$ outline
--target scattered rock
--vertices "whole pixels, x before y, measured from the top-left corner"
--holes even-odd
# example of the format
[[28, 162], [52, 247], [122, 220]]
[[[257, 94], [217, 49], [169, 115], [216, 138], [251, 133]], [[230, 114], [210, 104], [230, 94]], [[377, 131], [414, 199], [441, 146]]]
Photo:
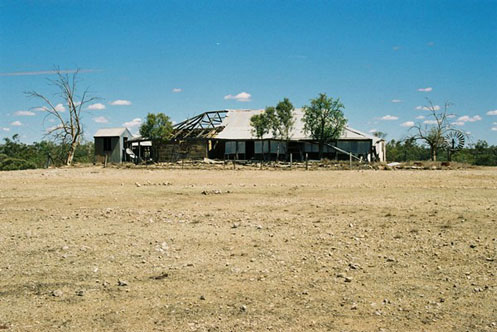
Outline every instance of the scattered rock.
[[77, 292], [76, 290], [76, 295], [79, 296], [84, 296], [85, 292], [84, 290], [78, 290]]
[[51, 292], [51, 294], [52, 296], [57, 297], [61, 297], [63, 294], [62, 290], [58, 289]]
[[152, 277], [152, 279], [159, 280], [161, 280], [169, 277], [169, 274], [165, 272], [157, 276]]
[[125, 286], [128, 286], [128, 282], [124, 280], [120, 279], [118, 281], [118, 286], [123, 286], [121, 287]]
[[200, 297], [200, 300], [205, 300], [205, 298], [202, 294]]
[[217, 194], [221, 194], [223, 193], [219, 190], [205, 190], [200, 193], [203, 195], [208, 195]]
[[345, 276], [344, 281], [348, 283], [352, 282], [353, 278], [352, 280], [352, 277], [346, 277]]
[[241, 305], [243, 306], [240, 306], [240, 311], [242, 312], [246, 312], [247, 311], [247, 307], [245, 305]]
[[357, 264], [351, 263], [348, 265], [350, 269], [356, 270], [360, 269], [360, 266]]

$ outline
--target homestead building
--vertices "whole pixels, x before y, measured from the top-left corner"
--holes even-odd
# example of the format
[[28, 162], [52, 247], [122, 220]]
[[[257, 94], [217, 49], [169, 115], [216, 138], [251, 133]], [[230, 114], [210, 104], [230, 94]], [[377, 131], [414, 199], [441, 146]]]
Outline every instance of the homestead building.
[[[253, 115], [260, 114], [265, 110], [225, 110], [204, 112], [175, 125], [171, 139], [156, 148], [156, 155], [154, 159], [160, 162], [173, 161], [184, 159], [203, 159], [272, 160], [288, 160], [291, 153], [293, 160], [303, 160], [306, 156], [310, 159], [317, 159], [319, 154], [319, 143], [304, 131], [303, 109], [296, 109], [294, 113], [295, 122], [288, 141], [276, 138], [270, 133], [265, 135], [262, 140], [255, 137], [249, 120]], [[323, 158], [340, 160], [352, 158], [365, 161], [386, 161], [385, 140], [361, 132], [346, 126], [341, 136], [336, 142], [324, 145]], [[143, 142], [144, 138], [137, 137], [127, 140], [127, 149], [132, 148], [132, 142]], [[121, 161], [129, 161], [129, 157], [125, 152]], [[97, 135], [95, 135], [95, 144], [97, 144]], [[137, 154], [136, 148], [132, 151]]]

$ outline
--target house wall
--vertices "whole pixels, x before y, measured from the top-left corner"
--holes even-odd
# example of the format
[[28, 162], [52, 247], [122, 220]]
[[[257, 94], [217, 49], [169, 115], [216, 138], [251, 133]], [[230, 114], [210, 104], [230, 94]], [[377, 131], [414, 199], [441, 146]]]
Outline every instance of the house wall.
[[[209, 140], [201, 139], [179, 142], [170, 142], [162, 144], [159, 148], [159, 161], [176, 161], [182, 159], [202, 159], [208, 157]], [[278, 141], [272, 140], [269, 145], [269, 140], [264, 140], [264, 143], [258, 140], [253, 141], [253, 145], [247, 146], [248, 141], [234, 141], [226, 140], [220, 145], [225, 156], [238, 153], [240, 158], [248, 159], [253, 158], [254, 154], [260, 157], [264, 145], [264, 153], [277, 154]], [[337, 142], [337, 147], [358, 156], [362, 156], [366, 160], [371, 160], [372, 156], [372, 140], [341, 140]], [[307, 152], [310, 158], [317, 158], [318, 148], [318, 144], [303, 141], [297, 142], [294, 141], [294, 148], [290, 152], [294, 153], [294, 159], [297, 158], [296, 153], [303, 152], [299, 154], [300, 158]], [[384, 144], [377, 144], [376, 147], [381, 161], [384, 160], [385, 150]], [[286, 154], [286, 142], [280, 142], [280, 156]], [[324, 153], [335, 155], [337, 151], [330, 147], [324, 146]], [[338, 153], [339, 159], [348, 159], [347, 155], [343, 155], [343, 153]], [[211, 141], [211, 151], [218, 144]], [[213, 158], [222, 158], [222, 154], [216, 154]], [[298, 146], [302, 147], [296, 151]]]
[[225, 154], [245, 154], [246, 152], [246, 146], [245, 141], [226, 141], [225, 144]]
[[370, 140], [339, 140], [337, 143], [337, 147], [343, 150], [350, 152], [355, 155], [367, 155], [371, 152], [372, 148], [372, 141]]
[[120, 163], [122, 159], [122, 139], [119, 137], [111, 137], [111, 151], [104, 151], [104, 141], [105, 137], [95, 137], [95, 161], [98, 163], [102, 163], [105, 161], [105, 157], [107, 154], [107, 162], [116, 163]]
[[257, 154], [268, 153], [277, 154], [277, 153], [281, 154], [285, 154], [287, 149], [287, 143], [284, 141], [270, 140], [266, 140], [262, 141], [258, 140], [254, 142], [254, 153]]
[[193, 141], [173, 142], [169, 142], [161, 144], [158, 150], [159, 158], [159, 162], [171, 161], [175, 161], [179, 159], [203, 159], [207, 157], [207, 140], [191, 140]]

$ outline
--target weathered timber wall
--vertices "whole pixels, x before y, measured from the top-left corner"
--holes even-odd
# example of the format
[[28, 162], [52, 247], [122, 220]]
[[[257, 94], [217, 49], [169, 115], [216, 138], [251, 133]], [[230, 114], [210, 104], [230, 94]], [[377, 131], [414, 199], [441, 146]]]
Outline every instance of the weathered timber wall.
[[159, 162], [168, 161], [175, 161], [181, 159], [202, 159], [207, 157], [207, 142], [203, 140], [197, 140], [195, 141], [171, 142], [165, 143], [160, 146], [158, 151], [159, 155]]

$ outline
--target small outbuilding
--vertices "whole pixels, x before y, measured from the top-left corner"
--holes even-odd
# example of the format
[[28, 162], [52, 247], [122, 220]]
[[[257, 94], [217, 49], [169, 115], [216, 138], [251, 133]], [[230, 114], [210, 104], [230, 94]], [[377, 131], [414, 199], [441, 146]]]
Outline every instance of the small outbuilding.
[[120, 163], [124, 161], [126, 156], [126, 149], [128, 140], [133, 136], [127, 128], [121, 127], [123, 128], [103, 128], [98, 130], [94, 136], [95, 161], [101, 163], [105, 161], [112, 163]]

